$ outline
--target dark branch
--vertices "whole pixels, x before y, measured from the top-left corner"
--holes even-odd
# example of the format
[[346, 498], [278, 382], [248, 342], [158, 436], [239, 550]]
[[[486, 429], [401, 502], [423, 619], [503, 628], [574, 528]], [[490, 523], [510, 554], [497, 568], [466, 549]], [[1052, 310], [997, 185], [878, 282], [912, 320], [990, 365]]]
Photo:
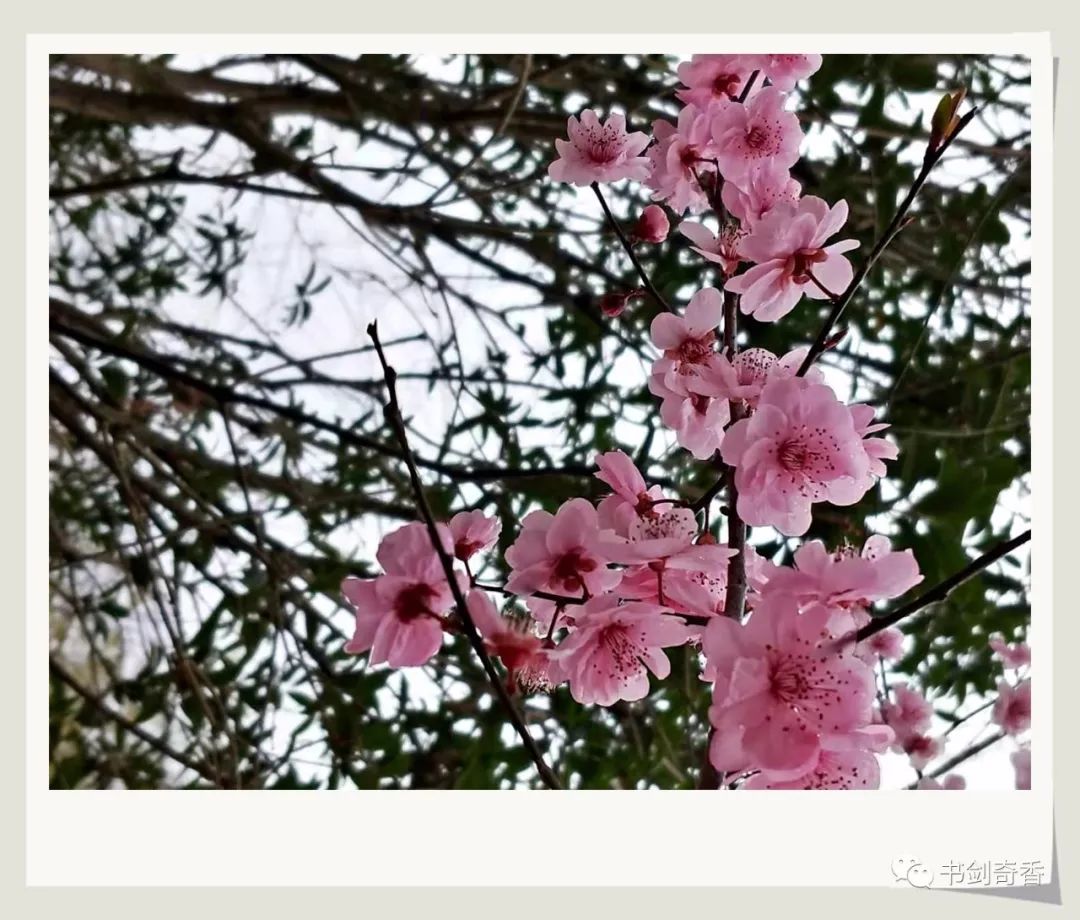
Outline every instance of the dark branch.
[[386, 417], [399, 443], [404, 461], [407, 467], [414, 496], [435, 550], [438, 555], [455, 601], [456, 608], [467, 638], [480, 660], [498, 699], [507, 713], [507, 717], [518, 734], [545, 784], [552, 789], [561, 788], [561, 784], [548, 765], [516, 708], [486, 649], [469, 611], [467, 603], [456, 576], [453, 560], [446, 551], [439, 534], [436, 521], [427, 499], [410, 447], [396, 392], [396, 373], [387, 361], [378, 337], [377, 323], [372, 322], [367, 329], [376, 349], [385, 377], [389, 400], [385, 408]]
[[861, 641], [893, 625], [903, 619], [934, 603], [944, 600], [953, 590], [977, 575], [992, 564], [1030, 540], [1031, 531], [1027, 530], [1018, 536], [1003, 542], [977, 558], [962, 570], [920, 595], [912, 601], [893, 612], [876, 618], [853, 634], [855, 641]]
[[612, 213], [598, 185], [595, 181], [591, 186], [601, 205], [608, 221], [614, 230], [633, 265], [646, 290], [663, 310], [671, 312], [671, 307], [655, 287], [633, 250], [632, 246], [618, 222]]
[[832, 329], [861, 286], [870, 270], [887, 247], [908, 222], [907, 215], [919, 192], [927, 180], [933, 168], [959, 134], [974, 117], [978, 110], [976, 106], [960, 119], [955, 129], [936, 150], [926, 156], [919, 173], [907, 194], [898, 207], [887, 228], [875, 244], [869, 256], [856, 273], [845, 291], [835, 301], [816, 339], [797, 372], [798, 376], [804, 375], [824, 349]]

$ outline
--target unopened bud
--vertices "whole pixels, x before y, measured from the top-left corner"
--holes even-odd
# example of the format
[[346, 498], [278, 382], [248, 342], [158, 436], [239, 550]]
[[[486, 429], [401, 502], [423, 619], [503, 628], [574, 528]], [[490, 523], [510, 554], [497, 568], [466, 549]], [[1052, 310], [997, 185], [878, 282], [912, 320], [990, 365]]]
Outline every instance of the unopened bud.
[[662, 207], [654, 204], [646, 207], [639, 217], [632, 231], [632, 237], [635, 242], [662, 243], [668, 236], [670, 229], [670, 224], [667, 216]]
[[625, 309], [630, 300], [641, 295], [641, 289], [636, 289], [631, 291], [621, 292], [610, 292], [601, 296], [598, 303], [599, 307], [605, 316], [613, 318], [619, 316]]

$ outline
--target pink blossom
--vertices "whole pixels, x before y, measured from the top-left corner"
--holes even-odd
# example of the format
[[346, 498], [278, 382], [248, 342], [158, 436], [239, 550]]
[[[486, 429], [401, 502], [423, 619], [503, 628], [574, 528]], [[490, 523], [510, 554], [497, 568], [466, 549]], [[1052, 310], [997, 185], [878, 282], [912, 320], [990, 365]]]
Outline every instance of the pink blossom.
[[794, 554], [794, 568], [782, 568], [773, 575], [766, 589], [767, 593], [788, 593], [802, 603], [815, 603], [847, 609], [867, 607], [876, 601], [898, 597], [923, 580], [912, 550], [892, 551], [890, 540], [877, 534], [868, 539], [860, 554], [848, 546], [830, 554], [822, 541], [807, 541]]
[[626, 569], [616, 592], [624, 599], [645, 600], [662, 604], [679, 612], [699, 614], [705, 616], [722, 612], [726, 584], [728, 561], [737, 552], [724, 544], [700, 542], [702, 538], [698, 542], [687, 546], [666, 557]]
[[596, 509], [584, 498], [575, 498], [564, 503], [554, 515], [544, 511], [533, 511], [523, 519], [521, 531], [516, 541], [506, 550], [505, 558], [513, 570], [506, 587], [516, 594], [529, 594], [542, 591], [563, 595], [580, 596], [583, 591], [593, 594], [601, 593], [618, 581], [618, 574], [607, 568], [605, 559], [596, 552], [595, 545], [598, 526]]
[[600, 531], [597, 539], [600, 552], [607, 558], [615, 562], [629, 565], [654, 562], [665, 559], [690, 546], [698, 532], [698, 525], [693, 511], [688, 508], [660, 506], [634, 518], [625, 537], [617, 534], [613, 531]]
[[621, 604], [617, 598], [608, 595], [591, 599], [576, 617], [574, 629], [552, 652], [561, 676], [569, 681], [571, 694], [578, 703], [609, 706], [620, 700], [632, 701], [644, 698], [649, 690], [648, 671], [663, 679], [670, 673], [670, 663], [662, 648], [684, 644], [690, 635], [682, 619], [664, 613], [663, 609], [653, 604], [637, 602]]
[[1015, 789], [1031, 790], [1031, 753], [1029, 744], [1011, 753], [1010, 757], [1015, 773]]
[[715, 730], [709, 756], [717, 771], [738, 773], [752, 768], [766, 771], [770, 782], [796, 780], [815, 768], [823, 750], [854, 750], [880, 746], [892, 739], [889, 728], [871, 724], [874, 683], [873, 671], [835, 642], [836, 636], [829, 631], [827, 611], [800, 614], [793, 602], [783, 599], [758, 605], [745, 625], [721, 616], [709, 621], [702, 644], [714, 685], [710, 720]]
[[660, 414], [663, 423], [675, 432], [680, 445], [691, 452], [695, 458], [702, 460], [709, 459], [720, 448], [724, 438], [724, 429], [730, 419], [730, 403], [725, 399], [718, 399], [698, 394], [681, 395], [672, 394], [665, 397], [661, 405]]
[[1031, 685], [1029, 680], [1024, 680], [1014, 688], [1005, 681], [998, 681], [998, 697], [992, 709], [992, 721], [1000, 726], [1007, 734], [1016, 735], [1028, 730], [1031, 723]]
[[875, 655], [885, 660], [897, 660], [903, 655], [903, 634], [899, 629], [889, 628], [876, 633], [868, 638], [864, 644]]
[[913, 768], [917, 770], [922, 770], [941, 753], [943, 746], [941, 740], [922, 734], [912, 734], [900, 741], [902, 749], [909, 756], [909, 760]]
[[663, 242], [668, 236], [670, 229], [670, 223], [664, 210], [661, 206], [653, 204], [646, 207], [638, 218], [631, 235], [633, 240], [656, 244]]
[[[418, 522], [405, 525], [384, 537], [376, 554], [385, 574], [372, 579], [346, 578], [341, 587], [344, 597], [355, 610], [356, 620], [353, 638], [345, 645], [345, 651], [353, 655], [370, 650], [369, 660], [371, 664], [386, 662], [392, 667], [418, 666], [430, 659], [439, 650], [443, 634], [442, 616], [453, 606], [454, 598], [440, 559], [434, 549], [426, 525]], [[451, 552], [452, 538], [448, 528], [439, 524], [438, 531], [445, 550]]]
[[794, 88], [795, 83], [808, 77], [820, 69], [823, 57], [819, 54], [808, 54], [806, 55], [758, 55], [758, 63], [762, 76], [779, 89], [789, 91]]
[[693, 250], [709, 261], [720, 265], [725, 277], [733, 274], [741, 261], [738, 251], [739, 242], [744, 234], [736, 224], [729, 222], [724, 225], [718, 235], [712, 233], [707, 226], [699, 222], [686, 220], [679, 224], [679, 232], [691, 241]]
[[650, 168], [645, 184], [654, 191], [653, 200], [666, 202], [676, 213], [681, 214], [688, 210], [698, 214], [709, 207], [708, 197], [699, 185], [695, 173], [702, 176], [715, 170], [708, 161], [712, 154], [711, 120], [714, 108], [703, 111], [694, 105], [687, 105], [680, 112], [676, 126], [662, 119], [653, 123], [653, 135], [656, 143], [647, 151]]
[[698, 54], [692, 56], [690, 61], [681, 63], [677, 69], [677, 76], [687, 88], [678, 90], [675, 95], [683, 102], [704, 108], [712, 102], [738, 98], [744, 89], [746, 80], [758, 66], [758, 55], [744, 55]]
[[724, 462], [736, 468], [737, 509], [742, 519], [754, 526], [772, 525], [787, 536], [800, 536], [810, 527], [812, 503], [821, 501], [850, 506], [869, 489], [866, 477], [869, 461], [849, 411], [828, 387], [799, 377], [771, 379], [761, 392], [757, 411], [748, 419], [739, 420], [727, 430], [721, 449]]
[[457, 513], [450, 519], [449, 528], [453, 539], [454, 555], [461, 560], [467, 560], [479, 551], [493, 546], [497, 540], [501, 529], [501, 522], [496, 518], [487, 516], [477, 510]]
[[662, 312], [654, 318], [650, 327], [650, 332], [653, 343], [671, 364], [657, 362], [654, 366], [654, 373], [672, 370], [680, 374], [692, 373], [708, 362], [715, 353], [716, 330], [723, 318], [723, 296], [717, 288], [707, 287], [695, 293], [690, 299], [684, 317], [672, 312]]
[[746, 272], [729, 280], [725, 289], [742, 295], [740, 310], [764, 322], [774, 321], [790, 312], [804, 295], [818, 299], [841, 295], [852, 281], [853, 271], [849, 261], [840, 254], [858, 247], [858, 242], [850, 238], [826, 246], [826, 241], [840, 230], [849, 216], [847, 202], [841, 201], [831, 208], [820, 198], [806, 195], [795, 205], [777, 204], [761, 218], [741, 244], [740, 253], [746, 260], [757, 263]]
[[580, 120], [572, 115], [568, 120], [568, 140], [556, 139], [555, 144], [559, 157], [549, 166], [548, 174], [553, 179], [585, 187], [594, 182], [611, 182], [626, 178], [642, 180], [648, 175], [649, 159], [640, 155], [649, 143], [649, 136], [643, 132], [627, 133], [624, 115], [612, 113], [602, 125], [595, 111], [586, 110], [581, 113]]
[[745, 187], [752, 173], [770, 163], [787, 168], [797, 161], [803, 135], [796, 114], [784, 110], [786, 96], [773, 86], [762, 90], [743, 104], [735, 102], [717, 107], [712, 116], [712, 148], [724, 179]]
[[940, 782], [936, 779], [931, 777], [923, 777], [918, 783], [916, 789], [937, 790], [964, 790], [966, 787], [966, 781], [963, 777], [956, 774], [950, 774], [942, 778]]
[[883, 720], [895, 733], [897, 740], [896, 750], [901, 750], [904, 739], [924, 733], [931, 725], [933, 710], [931, 703], [918, 691], [903, 683], [891, 689], [892, 701], [885, 704], [882, 709]]
[[862, 749], [832, 751], [823, 749], [814, 767], [800, 777], [790, 780], [771, 780], [767, 772], [760, 772], [752, 776], [738, 788], [749, 790], [757, 789], [822, 790], [847, 789], [878, 789], [880, 784], [880, 767], [877, 759], [871, 751]]
[[467, 597], [467, 608], [490, 653], [500, 658], [508, 672], [508, 689], [515, 693], [519, 688], [527, 692], [544, 689], [550, 686], [549, 657], [543, 641], [534, 631], [535, 623], [528, 617], [501, 616], [488, 595], [479, 590], [472, 590]]
[[[738, 352], [731, 361], [722, 353], [715, 354], [686, 381], [686, 387], [690, 392], [744, 402], [750, 409], [756, 409], [761, 392], [767, 382], [772, 379], [795, 376], [809, 348], [801, 347], [793, 350], [780, 359], [764, 348], [751, 348]], [[805, 379], [820, 383], [824, 378], [819, 368], [811, 367], [805, 375]]]
[[989, 646], [1007, 669], [1017, 669], [1031, 664], [1031, 653], [1030, 648], [1026, 643], [1020, 642], [1011, 645], [1007, 644], [1002, 636], [996, 634], [990, 638]]
[[770, 160], [749, 175], [744, 181], [744, 188], [732, 182], [724, 182], [721, 194], [722, 201], [726, 209], [741, 222], [743, 229], [749, 231], [773, 208], [780, 204], [795, 206], [801, 193], [801, 184], [791, 177], [788, 167]]
[[596, 462], [599, 472], [594, 475], [613, 489], [613, 494], [606, 496], [597, 507], [599, 530], [613, 530], [619, 536], [628, 537], [631, 526], [637, 518], [652, 514], [655, 503], [663, 500], [663, 494], [659, 487], [649, 487], [631, 459], [624, 452], [616, 450], [597, 455]]

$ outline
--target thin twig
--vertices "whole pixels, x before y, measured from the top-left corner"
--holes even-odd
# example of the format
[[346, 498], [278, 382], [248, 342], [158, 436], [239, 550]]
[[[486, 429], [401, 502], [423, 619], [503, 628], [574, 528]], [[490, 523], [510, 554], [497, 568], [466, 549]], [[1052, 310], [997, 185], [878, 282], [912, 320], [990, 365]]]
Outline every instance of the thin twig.
[[[1006, 737], [1006, 733], [1001, 731], [973, 745], [945, 761], [926, 776], [933, 778], [937, 778]], [[908, 789], [918, 789], [918, 781], [908, 785]]]
[[[966, 567], [920, 595], [909, 603], [888, 614], [875, 618], [853, 634], [854, 641], [861, 641], [891, 626], [910, 615], [932, 604], [945, 599], [952, 591], [978, 574], [995, 562], [1030, 540], [1031, 534], [1030, 528], [1018, 536], [1002, 542], [974, 560]], [[845, 637], [841, 642], [850, 641], [851, 637]]]
[[559, 789], [561, 784], [544, 759], [535, 741], [525, 725], [490, 657], [468, 609], [467, 603], [456, 576], [453, 560], [444, 547], [410, 447], [396, 391], [396, 373], [388, 363], [378, 336], [377, 323], [373, 321], [367, 328], [380, 361], [386, 382], [388, 397], [385, 414], [398, 442], [408, 471], [413, 493], [454, 598], [457, 612], [469, 641], [480, 660], [493, 688], [509, 719], [535, 764], [542, 779], [549, 788]]
[[894, 238], [908, 223], [907, 214], [934, 167], [955, 139], [979, 111], [977, 107], [967, 112], [959, 121], [955, 129], [935, 151], [928, 153], [918, 174], [907, 194], [898, 207], [887, 228], [875, 244], [869, 256], [857, 272], [843, 293], [835, 302], [815, 340], [798, 371], [797, 376], [804, 375], [825, 347], [831, 331], [878, 259]]
[[655, 287], [633, 250], [632, 246], [617, 220], [612, 213], [597, 182], [593, 182], [591, 186], [603, 209], [608, 221], [614, 230], [631, 261], [645, 288], [660, 307], [667, 312], [672, 312], [671, 307]]
[[140, 739], [151, 747], [217, 786], [223, 785], [222, 781], [209, 767], [190, 758], [186, 754], [171, 747], [168, 743], [149, 732], [108, 705], [101, 697], [82, 685], [55, 657], [50, 656], [49, 662], [50, 670], [55, 676], [101, 713], [129, 733]]

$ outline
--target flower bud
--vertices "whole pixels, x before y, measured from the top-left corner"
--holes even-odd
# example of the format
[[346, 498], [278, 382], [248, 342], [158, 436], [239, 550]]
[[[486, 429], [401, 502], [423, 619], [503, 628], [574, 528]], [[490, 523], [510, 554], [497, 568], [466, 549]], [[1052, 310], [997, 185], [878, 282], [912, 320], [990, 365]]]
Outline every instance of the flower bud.
[[651, 243], [655, 244], [663, 242], [667, 237], [670, 230], [670, 224], [667, 216], [662, 207], [654, 204], [646, 207], [639, 217], [632, 232], [633, 241]]
[[612, 318], [619, 316], [625, 309], [630, 300], [641, 295], [642, 291], [638, 289], [620, 292], [610, 292], [601, 296], [598, 302], [598, 306], [605, 316]]

